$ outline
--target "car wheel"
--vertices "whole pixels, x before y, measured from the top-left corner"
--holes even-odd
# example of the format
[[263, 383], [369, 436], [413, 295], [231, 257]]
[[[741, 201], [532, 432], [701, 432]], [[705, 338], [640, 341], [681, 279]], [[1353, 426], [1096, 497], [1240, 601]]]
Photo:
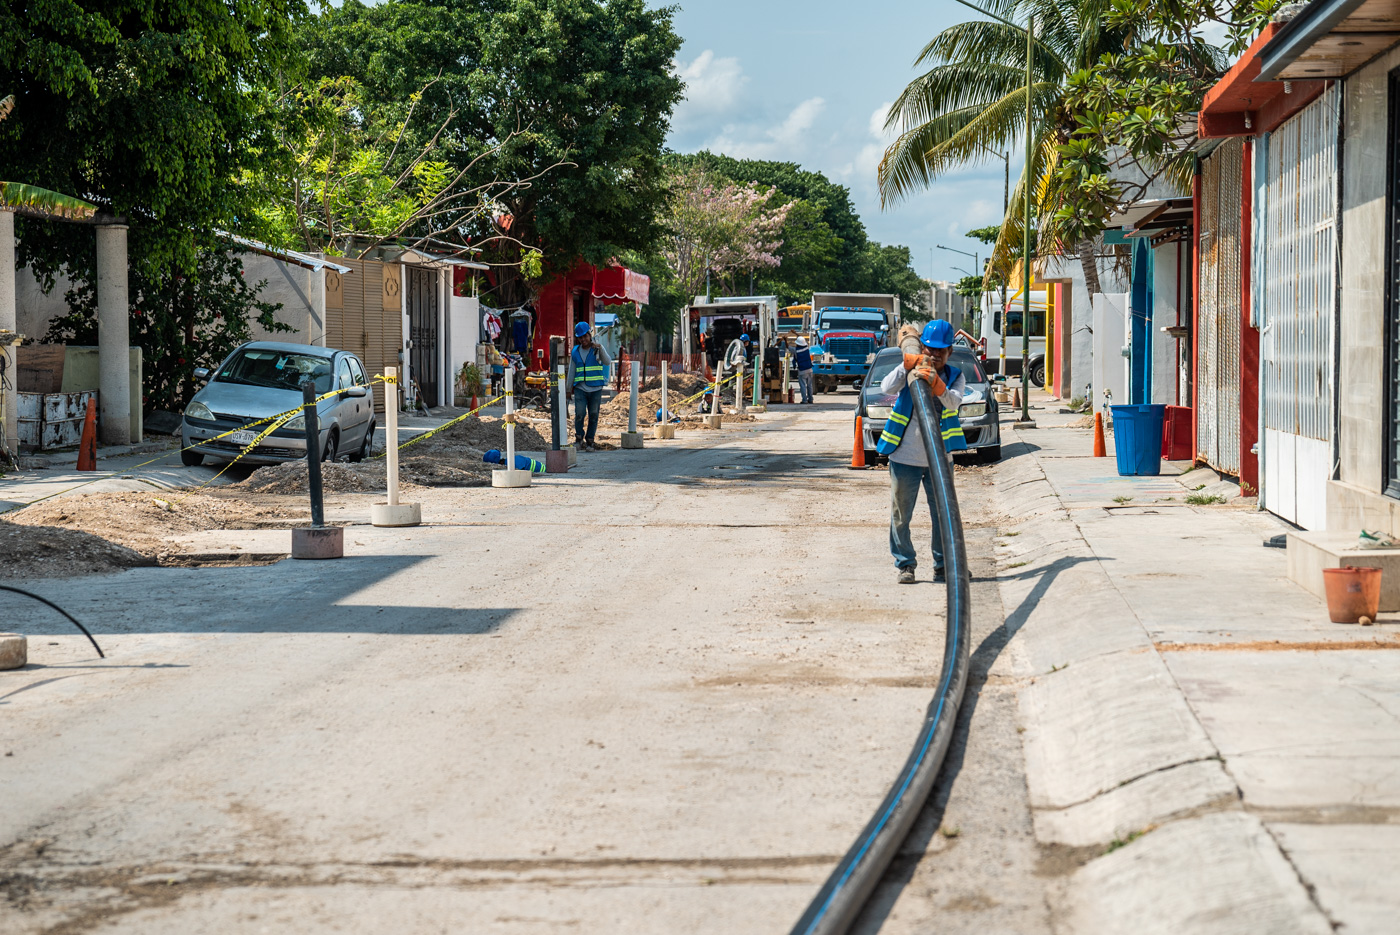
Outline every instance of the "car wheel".
[[199, 466], [203, 464], [204, 459], [204, 455], [197, 451], [185, 449], [181, 451], [181, 461], [184, 466]]
[[373, 439], [376, 428], [375, 422], [371, 420], [366, 431], [359, 451], [349, 457], [350, 461], [355, 463], [362, 462], [372, 454]]
[[326, 445], [322, 453], [322, 462], [331, 462], [335, 461], [337, 457], [338, 435], [337, 430], [333, 429], [328, 434]]
[[998, 445], [984, 447], [977, 450], [979, 462], [984, 464], [995, 463], [999, 461], [1001, 457], [1001, 447], [999, 443]]
[[1043, 361], [1032, 362], [1030, 370], [1030, 380], [1032, 384], [1038, 388], [1043, 388], [1045, 383], [1045, 366]]

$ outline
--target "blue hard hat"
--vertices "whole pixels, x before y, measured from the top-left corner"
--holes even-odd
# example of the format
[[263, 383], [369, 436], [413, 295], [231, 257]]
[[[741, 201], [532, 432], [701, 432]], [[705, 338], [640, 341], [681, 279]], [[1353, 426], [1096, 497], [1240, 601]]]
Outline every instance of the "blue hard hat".
[[576, 324], [574, 331], [575, 337], [581, 337], [587, 334], [591, 331], [591, 327], [588, 322], [581, 321]]
[[920, 339], [925, 346], [936, 348], [946, 348], [952, 346], [955, 336], [955, 331], [951, 323], [941, 320], [934, 320], [927, 323], [922, 332]]
[[747, 333], [740, 335], [740, 340], [748, 343], [751, 339], [749, 335]]

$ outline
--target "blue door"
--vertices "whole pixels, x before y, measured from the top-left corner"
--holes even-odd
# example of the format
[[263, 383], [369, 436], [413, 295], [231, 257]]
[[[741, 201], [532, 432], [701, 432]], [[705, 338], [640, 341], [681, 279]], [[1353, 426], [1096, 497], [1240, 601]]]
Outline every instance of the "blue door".
[[1130, 404], [1143, 405], [1151, 403], [1152, 385], [1152, 338], [1154, 258], [1154, 251], [1147, 237], [1134, 237], [1129, 313], [1130, 317]]

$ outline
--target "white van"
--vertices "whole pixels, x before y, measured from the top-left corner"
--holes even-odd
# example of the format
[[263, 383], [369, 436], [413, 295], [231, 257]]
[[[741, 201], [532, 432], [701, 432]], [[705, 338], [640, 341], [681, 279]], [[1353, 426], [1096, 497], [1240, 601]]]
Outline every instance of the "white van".
[[[1021, 321], [1024, 310], [1024, 299], [1008, 294], [1008, 310], [1004, 321], [1000, 292], [987, 291], [983, 296], [980, 327], [986, 346], [986, 367], [991, 374], [1002, 373], [1000, 354], [1005, 340], [1005, 375], [1020, 375], [1022, 355]], [[1038, 387], [1044, 387], [1047, 325], [1047, 295], [1045, 291], [1033, 291], [1030, 295], [1030, 313], [1031, 317], [1029, 359], [1030, 382]]]

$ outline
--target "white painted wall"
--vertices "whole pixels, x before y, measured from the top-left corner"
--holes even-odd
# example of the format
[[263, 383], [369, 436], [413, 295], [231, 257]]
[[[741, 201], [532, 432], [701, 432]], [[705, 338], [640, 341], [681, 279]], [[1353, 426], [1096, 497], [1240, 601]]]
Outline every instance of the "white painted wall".
[[282, 304], [283, 308], [276, 313], [276, 319], [297, 329], [292, 333], [267, 331], [255, 322], [251, 322], [252, 340], [275, 340], [325, 346], [324, 273], [285, 263], [276, 259], [256, 254], [244, 254], [242, 258], [246, 280], [252, 287], [266, 280], [266, 285], [258, 296], [263, 301]]
[[[1188, 275], [1190, 262], [1189, 244], [1178, 242], [1163, 245], [1155, 250], [1154, 267], [1154, 295], [1152, 328], [1153, 374], [1151, 402], [1157, 404], [1178, 405], [1178, 381], [1182, 375], [1179, 350], [1180, 342], [1163, 331], [1164, 327], [1177, 325], [1179, 311], [1183, 324], [1190, 325], [1189, 316], [1191, 293]], [[1180, 385], [1183, 396], [1187, 385], [1184, 379]]]
[[461, 297], [453, 295], [449, 300], [449, 365], [450, 383], [455, 387], [457, 374], [466, 363], [474, 363], [476, 359], [476, 348], [480, 340], [480, 300], [475, 297]]
[[1129, 359], [1122, 354], [1128, 340], [1126, 330], [1129, 295], [1125, 293], [1095, 294], [1093, 302], [1093, 407], [1095, 413], [1104, 413], [1107, 401], [1103, 390], [1108, 389], [1112, 393], [1111, 405], [1127, 404], [1128, 371]]

